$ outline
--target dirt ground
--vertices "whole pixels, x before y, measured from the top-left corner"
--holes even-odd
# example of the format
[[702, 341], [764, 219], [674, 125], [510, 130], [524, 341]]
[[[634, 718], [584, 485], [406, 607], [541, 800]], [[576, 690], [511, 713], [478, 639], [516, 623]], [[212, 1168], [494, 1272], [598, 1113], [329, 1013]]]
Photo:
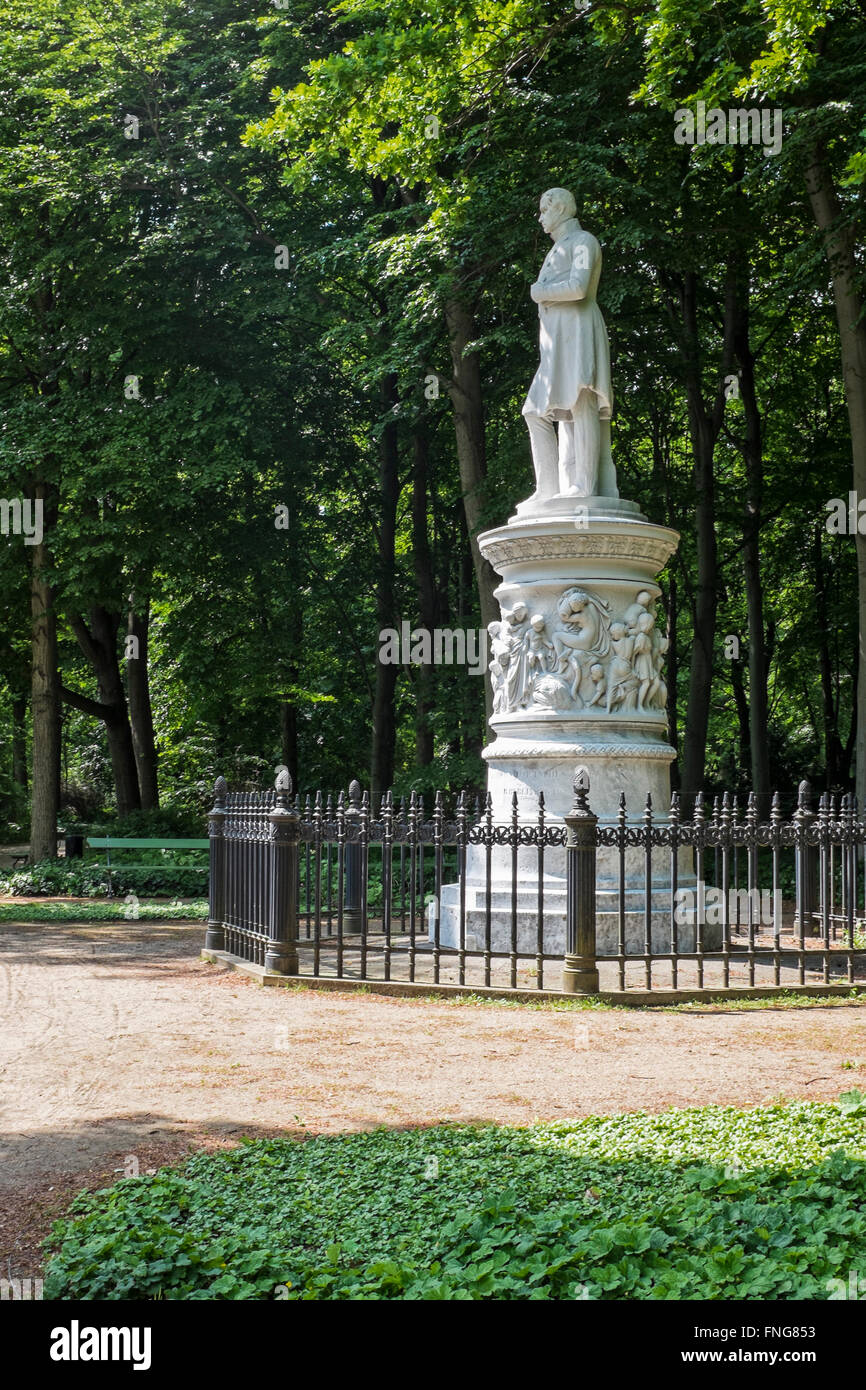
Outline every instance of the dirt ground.
[[866, 1006], [688, 1013], [613, 1011], [558, 1013], [496, 1005], [472, 1006], [362, 994], [262, 988], [238, 974], [200, 961], [204, 925], [0, 925], [0, 1272], [6, 1278], [39, 1274], [38, 1243], [75, 1189], [108, 1183], [132, 1159], [142, 1171], [176, 1159], [193, 1148], [235, 1144], [242, 1135], [307, 1134], [394, 1125], [486, 1120], [516, 1123], [613, 1111], [720, 1103], [750, 1105], [782, 1097], [834, 1098], [866, 1076]]

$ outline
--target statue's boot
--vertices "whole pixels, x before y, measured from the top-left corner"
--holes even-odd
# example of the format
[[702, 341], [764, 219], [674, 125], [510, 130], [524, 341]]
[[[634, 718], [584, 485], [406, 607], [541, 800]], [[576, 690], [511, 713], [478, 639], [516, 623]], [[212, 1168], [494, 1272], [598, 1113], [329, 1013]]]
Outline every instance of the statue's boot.
[[533, 504], [545, 501], [557, 494], [559, 482], [559, 444], [554, 423], [545, 417], [525, 412], [524, 417], [529, 431], [536, 482], [536, 491], [524, 502], [520, 503], [517, 510], [523, 513], [530, 511]]

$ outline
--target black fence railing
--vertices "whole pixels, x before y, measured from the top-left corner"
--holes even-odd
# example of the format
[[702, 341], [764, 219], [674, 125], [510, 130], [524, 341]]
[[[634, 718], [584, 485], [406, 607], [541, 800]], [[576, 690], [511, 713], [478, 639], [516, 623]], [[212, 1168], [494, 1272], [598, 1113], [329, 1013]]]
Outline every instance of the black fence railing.
[[768, 819], [760, 820], [751, 796], [743, 808], [728, 794], [708, 807], [698, 795], [691, 816], [682, 818], [675, 795], [669, 813], [658, 817], [649, 803], [632, 817], [622, 796], [617, 816], [600, 820], [590, 808], [588, 776], [577, 772], [573, 808], [563, 819], [548, 815], [542, 796], [531, 820], [513, 804], [510, 820], [495, 821], [490, 802], [461, 795], [449, 809], [440, 793], [429, 811], [418, 794], [399, 802], [387, 793], [374, 808], [355, 782], [346, 796], [293, 799], [285, 772], [273, 791], [230, 793], [220, 777], [209, 819], [211, 857], [209, 922], [205, 948], [286, 975], [560, 990], [564, 993], [742, 988], [866, 983], [866, 826], [852, 797], [822, 796], [815, 810], [807, 782], [801, 785], [796, 809], [785, 817], [776, 796]]

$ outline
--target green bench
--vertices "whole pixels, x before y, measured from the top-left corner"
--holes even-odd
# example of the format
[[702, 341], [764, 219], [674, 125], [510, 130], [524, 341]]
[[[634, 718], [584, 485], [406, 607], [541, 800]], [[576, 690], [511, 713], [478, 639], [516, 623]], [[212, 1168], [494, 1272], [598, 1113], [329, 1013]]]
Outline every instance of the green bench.
[[[111, 851], [133, 849], [206, 849], [210, 846], [208, 838], [181, 838], [153, 839], [129, 837], [86, 837], [86, 844], [89, 849], [106, 850], [106, 867], [108, 874], [109, 896], [112, 892], [111, 867]], [[149, 872], [170, 872], [179, 866], [172, 864], [160, 864], [128, 863], [124, 862], [124, 868], [145, 870]], [[196, 868], [207, 873], [208, 865], [197, 866], [180, 866]]]

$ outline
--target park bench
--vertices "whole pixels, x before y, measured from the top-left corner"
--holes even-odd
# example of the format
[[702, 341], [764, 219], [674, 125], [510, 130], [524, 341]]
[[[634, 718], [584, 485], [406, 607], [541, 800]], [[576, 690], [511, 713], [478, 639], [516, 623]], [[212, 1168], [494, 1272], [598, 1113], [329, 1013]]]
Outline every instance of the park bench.
[[[138, 849], [206, 849], [210, 846], [208, 838], [166, 838], [158, 839], [127, 837], [112, 837], [86, 837], [87, 848], [106, 851], [106, 865], [109, 887], [109, 897], [112, 892], [111, 865], [111, 851]], [[128, 863], [124, 861], [124, 867], [128, 869], [139, 869], [151, 872], [170, 872], [178, 866], [170, 863], [163, 864]], [[207, 866], [201, 866], [203, 872], [207, 871]]]

